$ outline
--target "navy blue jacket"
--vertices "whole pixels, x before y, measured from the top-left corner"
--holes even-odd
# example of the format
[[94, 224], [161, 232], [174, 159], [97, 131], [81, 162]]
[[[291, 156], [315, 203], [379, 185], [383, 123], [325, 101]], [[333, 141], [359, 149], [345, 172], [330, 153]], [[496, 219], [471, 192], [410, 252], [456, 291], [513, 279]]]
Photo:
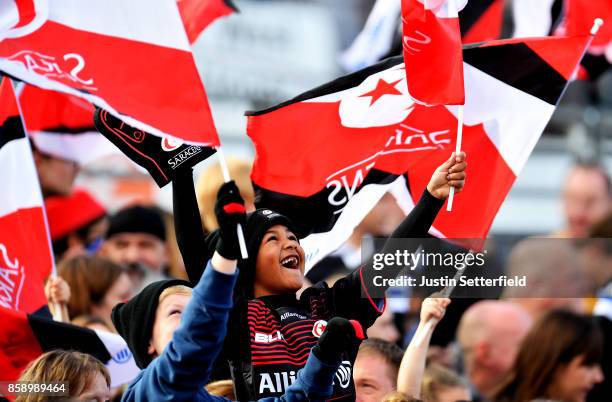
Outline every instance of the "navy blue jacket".
[[[221, 273], [212, 268], [210, 261], [200, 281], [193, 290], [193, 296], [182, 315], [181, 322], [174, 333], [171, 341], [160, 356], [154, 359], [148, 367], [141, 372], [129, 386], [121, 400], [125, 402], [138, 401], [227, 401], [226, 398], [210, 395], [204, 388], [209, 378], [212, 365], [222, 347], [226, 332], [228, 318], [232, 305], [232, 294], [238, 273], [231, 275]], [[304, 368], [299, 371], [295, 381], [280, 398], [264, 398], [259, 401], [322, 401], [331, 396], [333, 378], [340, 364], [330, 365], [322, 362], [311, 352]]]

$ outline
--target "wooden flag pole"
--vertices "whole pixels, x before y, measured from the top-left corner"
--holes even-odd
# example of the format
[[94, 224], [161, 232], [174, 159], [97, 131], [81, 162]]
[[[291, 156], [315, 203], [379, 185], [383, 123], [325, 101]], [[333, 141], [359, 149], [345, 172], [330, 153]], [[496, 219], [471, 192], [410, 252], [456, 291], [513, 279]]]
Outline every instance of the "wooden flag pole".
[[[241, 224], [237, 224], [237, 233], [241, 255], [243, 259], [248, 259], [248, 254], [243, 229]], [[222, 172], [223, 177], [225, 182], [229, 182], [231, 179], [228, 168], [227, 163], [220, 145], [217, 150], [218, 157]]]
[[[458, 105], [458, 115], [457, 119], [458, 123], [457, 130], [456, 146], [455, 153], [457, 156], [461, 151], [462, 138], [463, 128], [463, 121], [464, 105]], [[448, 212], [452, 211], [453, 199], [454, 201], [455, 188], [451, 186], [447, 204], [447, 210]]]

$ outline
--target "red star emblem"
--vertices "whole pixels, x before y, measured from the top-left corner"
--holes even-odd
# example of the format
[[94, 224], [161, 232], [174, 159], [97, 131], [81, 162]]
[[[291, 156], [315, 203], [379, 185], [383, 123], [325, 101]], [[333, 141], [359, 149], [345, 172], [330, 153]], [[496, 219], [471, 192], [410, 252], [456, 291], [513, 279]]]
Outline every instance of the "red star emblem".
[[395, 88], [395, 85], [401, 81], [401, 79], [393, 82], [389, 83], [382, 79], [379, 79], [375, 88], [371, 91], [364, 94], [358, 97], [371, 97], [370, 106], [371, 106], [379, 99], [385, 95], [403, 95], [400, 91]]

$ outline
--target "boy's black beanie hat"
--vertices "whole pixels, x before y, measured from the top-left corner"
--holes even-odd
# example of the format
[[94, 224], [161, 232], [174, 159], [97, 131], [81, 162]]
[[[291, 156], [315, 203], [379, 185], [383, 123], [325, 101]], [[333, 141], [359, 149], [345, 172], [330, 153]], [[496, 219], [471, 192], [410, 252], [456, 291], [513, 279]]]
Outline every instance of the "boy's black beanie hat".
[[[240, 259], [238, 265], [240, 269], [237, 286], [235, 290], [239, 295], [249, 299], [253, 297], [253, 288], [255, 280], [255, 270], [258, 252], [265, 233], [273, 226], [278, 225], [286, 226], [290, 230], [297, 236], [297, 233], [293, 224], [286, 216], [268, 209], [263, 208], [247, 214], [246, 223], [244, 229], [245, 241], [249, 258], [245, 259]], [[215, 230], [206, 236], [204, 243], [205, 251], [208, 260], [212, 258], [219, 236], [219, 230]]]
[[294, 226], [290, 220], [286, 216], [268, 209], [259, 209], [247, 215], [245, 231], [245, 239], [249, 258], [239, 261], [240, 273], [238, 281], [240, 287], [247, 297], [253, 297], [252, 293], [255, 280], [255, 270], [257, 257], [262, 240], [266, 233], [272, 226], [278, 225], [282, 225], [295, 233]]
[[137, 295], [126, 303], [119, 303], [113, 308], [111, 316], [112, 321], [117, 331], [125, 340], [134, 357], [135, 361], [139, 368], [145, 369], [152, 360], [152, 358], [147, 352], [148, 347], [151, 337], [160, 295], [167, 288], [178, 285], [182, 285], [192, 288], [193, 286], [190, 282], [177, 279], [169, 279], [151, 283], [147, 286]]

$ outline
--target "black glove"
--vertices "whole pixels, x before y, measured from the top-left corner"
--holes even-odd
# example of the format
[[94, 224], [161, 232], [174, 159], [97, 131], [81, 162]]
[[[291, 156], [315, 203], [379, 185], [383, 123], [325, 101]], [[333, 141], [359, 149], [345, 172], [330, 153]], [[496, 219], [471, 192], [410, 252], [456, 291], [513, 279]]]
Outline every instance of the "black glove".
[[223, 257], [230, 260], [236, 260], [240, 255], [240, 250], [237, 232], [237, 225], [241, 224], [244, 229], [246, 218], [246, 211], [244, 206], [244, 202], [234, 181], [231, 181], [223, 184], [219, 190], [215, 207], [215, 213], [219, 227], [219, 239], [216, 245], [216, 251]]
[[325, 331], [320, 337], [317, 345], [313, 346], [313, 353], [323, 362], [327, 364], [337, 364], [341, 359], [342, 354], [347, 351], [354, 350], [358, 347], [359, 343], [365, 338], [363, 329], [359, 322], [339, 317], [335, 317], [328, 321]]

